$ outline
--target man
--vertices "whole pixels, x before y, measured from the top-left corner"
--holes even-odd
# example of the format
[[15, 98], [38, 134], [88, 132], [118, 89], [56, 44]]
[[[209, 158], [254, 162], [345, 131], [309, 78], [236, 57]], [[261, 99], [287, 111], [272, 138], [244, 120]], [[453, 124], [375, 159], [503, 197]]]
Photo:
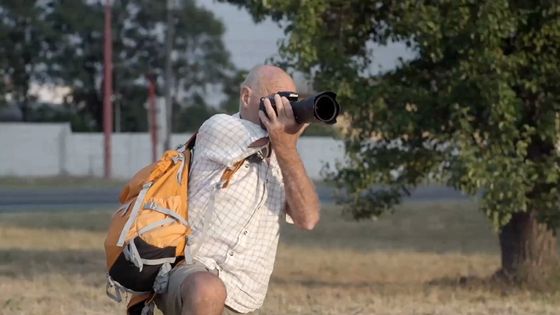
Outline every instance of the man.
[[[280, 222], [285, 219], [303, 229], [312, 230], [319, 220], [319, 200], [312, 182], [306, 173], [296, 148], [297, 140], [307, 126], [296, 123], [289, 101], [275, 93], [282, 91], [297, 91], [291, 76], [278, 67], [266, 65], [254, 68], [241, 86], [239, 114], [231, 116], [222, 114], [213, 116], [202, 125], [197, 136], [190, 176], [189, 191], [189, 223], [194, 231], [189, 240], [190, 257], [175, 267], [170, 274], [168, 291], [155, 299], [158, 306], [166, 315], [211, 315], [253, 313], [262, 306], [273, 267], [277, 248]], [[226, 168], [232, 168], [238, 161], [245, 161], [225, 186], [221, 178]], [[260, 98], [274, 96], [275, 112], [269, 100], [265, 99], [264, 103], [267, 115], [259, 110]]]

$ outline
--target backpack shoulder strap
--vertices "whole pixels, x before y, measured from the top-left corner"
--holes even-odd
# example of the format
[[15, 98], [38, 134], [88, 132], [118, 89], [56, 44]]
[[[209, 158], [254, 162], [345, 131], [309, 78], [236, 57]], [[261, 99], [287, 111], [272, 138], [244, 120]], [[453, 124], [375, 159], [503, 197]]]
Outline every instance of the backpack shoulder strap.
[[239, 169], [245, 161], [246, 159], [237, 162], [230, 168], [226, 168], [223, 173], [220, 179], [220, 183], [222, 183], [222, 188], [224, 188], [228, 187], [230, 180], [233, 176]]
[[[220, 181], [222, 184], [222, 188], [225, 188], [229, 186], [230, 181], [233, 176], [239, 169], [245, 161], [246, 160], [250, 158], [251, 157], [248, 157], [244, 159], [237, 162], [230, 168], [226, 168], [223, 173], [220, 179]], [[186, 150], [191, 150], [195, 147], [196, 141], [196, 139], [198, 132], [195, 132], [184, 145]]]
[[187, 149], [192, 150], [194, 147], [196, 142], [196, 138], [198, 133], [198, 131], [194, 133], [185, 144], [185, 146]]

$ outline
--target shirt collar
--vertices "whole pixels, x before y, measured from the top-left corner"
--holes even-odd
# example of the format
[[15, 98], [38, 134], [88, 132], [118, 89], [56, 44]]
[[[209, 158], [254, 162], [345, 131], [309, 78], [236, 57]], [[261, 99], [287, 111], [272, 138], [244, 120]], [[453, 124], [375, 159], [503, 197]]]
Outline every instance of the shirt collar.
[[253, 137], [259, 138], [268, 137], [268, 132], [260, 126], [260, 125], [248, 120], [241, 118], [239, 112], [235, 113], [230, 116], [240, 119], [251, 135]]

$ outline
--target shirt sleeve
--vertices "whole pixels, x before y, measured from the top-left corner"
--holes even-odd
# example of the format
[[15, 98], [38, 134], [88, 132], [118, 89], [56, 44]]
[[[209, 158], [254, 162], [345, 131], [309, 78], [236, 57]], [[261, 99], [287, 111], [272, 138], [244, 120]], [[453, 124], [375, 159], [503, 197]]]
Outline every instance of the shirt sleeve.
[[290, 224], [294, 224], [294, 222], [292, 218], [289, 214], [285, 213], [285, 219], [286, 223]]
[[228, 115], [222, 114], [218, 114], [213, 116], [203, 123], [198, 132], [196, 141], [195, 154], [227, 167], [231, 167], [237, 162], [259, 151], [261, 147], [249, 148], [252, 143], [259, 139], [267, 136], [267, 133], [258, 125], [248, 121]]

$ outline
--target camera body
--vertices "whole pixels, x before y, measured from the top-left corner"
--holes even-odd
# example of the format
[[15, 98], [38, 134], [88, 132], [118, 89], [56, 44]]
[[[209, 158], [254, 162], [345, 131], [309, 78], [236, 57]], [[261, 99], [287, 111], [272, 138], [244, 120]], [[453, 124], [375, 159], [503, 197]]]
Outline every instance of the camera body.
[[[296, 92], [281, 91], [276, 93], [281, 96], [285, 97], [289, 100], [293, 110], [295, 121], [300, 124], [315, 122], [321, 122], [327, 124], [332, 124], [336, 123], [336, 117], [340, 114], [341, 110], [339, 103], [336, 100], [336, 93], [330, 91], [326, 91], [318, 93], [302, 100], [299, 100], [299, 96]], [[268, 117], [264, 105], [264, 98], [262, 98], [259, 107]], [[270, 96], [269, 99], [275, 112], [277, 113], [276, 107], [273, 96]], [[261, 127], [264, 127], [261, 122]]]

